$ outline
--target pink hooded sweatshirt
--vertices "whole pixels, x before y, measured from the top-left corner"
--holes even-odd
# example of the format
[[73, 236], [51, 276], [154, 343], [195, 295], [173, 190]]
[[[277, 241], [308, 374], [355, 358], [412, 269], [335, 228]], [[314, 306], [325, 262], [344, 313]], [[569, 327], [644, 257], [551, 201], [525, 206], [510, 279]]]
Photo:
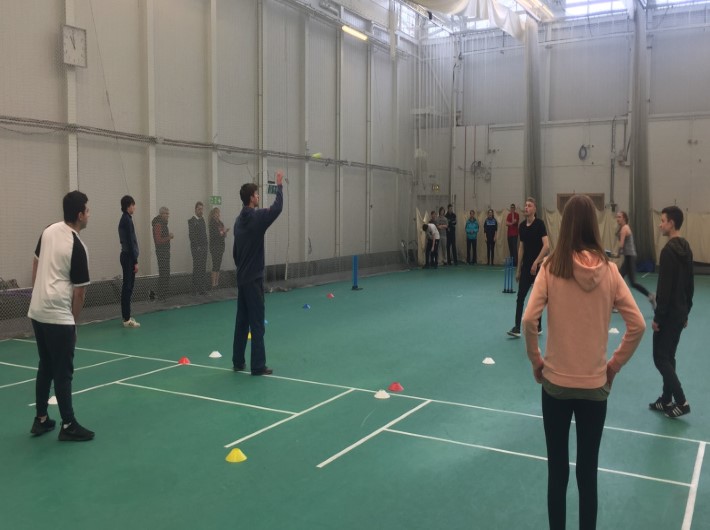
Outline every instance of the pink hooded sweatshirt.
[[573, 278], [563, 279], [550, 274], [545, 262], [540, 268], [522, 321], [528, 356], [535, 368], [543, 362], [538, 342], [537, 325], [540, 316], [547, 305], [548, 334], [542, 376], [552, 383], [561, 387], [591, 389], [602, 387], [607, 381], [607, 357], [608, 335], [612, 308], [616, 307], [626, 324], [626, 331], [608, 363], [615, 374], [630, 359], [641, 340], [646, 324], [630, 291], [615, 265], [590, 252], [584, 251], [573, 255]]

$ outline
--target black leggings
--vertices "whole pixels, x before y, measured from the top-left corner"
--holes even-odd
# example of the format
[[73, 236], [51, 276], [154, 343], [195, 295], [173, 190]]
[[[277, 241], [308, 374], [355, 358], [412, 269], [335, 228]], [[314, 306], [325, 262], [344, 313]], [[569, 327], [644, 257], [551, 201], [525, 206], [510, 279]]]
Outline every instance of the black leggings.
[[487, 264], [491, 264], [491, 266], [494, 262], [494, 260], [495, 240], [486, 238], [487, 252]]
[[624, 260], [622, 265], [620, 269], [620, 273], [622, 277], [628, 276], [631, 284], [634, 288], [643, 294], [648, 297], [650, 292], [642, 285], [636, 282], [635, 271], [636, 273], [636, 256], [624, 256]]
[[676, 372], [676, 351], [682, 331], [684, 328], [684, 323], [672, 321], [667, 321], [660, 327], [660, 331], [653, 333], [653, 354], [654, 364], [662, 376], [663, 382], [662, 398], [664, 403], [668, 403], [675, 399], [676, 404], [683, 405], [687, 400]]
[[579, 494], [579, 530], [592, 530], [596, 529], [597, 511], [597, 483], [598, 457], [607, 408], [607, 401], [596, 401], [580, 399], [569, 399], [565, 400], [553, 398], [542, 389], [542, 408], [548, 458], [548, 516], [550, 530], [564, 530], [566, 522], [566, 494], [569, 477], [569, 431], [572, 417], [574, 413], [577, 436], [577, 450], [576, 475]]

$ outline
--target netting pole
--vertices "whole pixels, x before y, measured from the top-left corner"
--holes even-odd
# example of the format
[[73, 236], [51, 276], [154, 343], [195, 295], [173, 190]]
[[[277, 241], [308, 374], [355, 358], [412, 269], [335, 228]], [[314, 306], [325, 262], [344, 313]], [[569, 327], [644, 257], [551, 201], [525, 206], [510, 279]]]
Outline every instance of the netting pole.
[[352, 273], [353, 283], [352, 290], [356, 291], [358, 290], [362, 290], [362, 288], [358, 287], [358, 256], [353, 254], [352, 265]]

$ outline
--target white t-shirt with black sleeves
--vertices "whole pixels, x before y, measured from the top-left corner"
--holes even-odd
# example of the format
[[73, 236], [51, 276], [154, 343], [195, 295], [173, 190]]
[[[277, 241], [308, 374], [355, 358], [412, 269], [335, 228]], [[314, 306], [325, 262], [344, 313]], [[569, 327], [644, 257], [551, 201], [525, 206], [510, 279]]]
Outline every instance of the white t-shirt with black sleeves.
[[81, 287], [89, 284], [88, 250], [79, 237], [79, 234], [63, 221], [48, 226], [43, 232], [34, 251], [37, 262], [37, 272], [32, 294], [28, 315], [32, 319], [42, 323], [66, 325], [75, 325], [72, 310], [73, 291], [75, 287]]

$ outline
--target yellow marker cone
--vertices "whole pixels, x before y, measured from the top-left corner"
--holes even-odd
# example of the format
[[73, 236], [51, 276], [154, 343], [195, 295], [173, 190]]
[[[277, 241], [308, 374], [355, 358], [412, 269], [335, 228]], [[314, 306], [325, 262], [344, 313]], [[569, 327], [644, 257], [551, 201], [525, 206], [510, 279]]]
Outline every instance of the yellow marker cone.
[[240, 463], [247, 460], [247, 458], [241, 450], [237, 448], [233, 448], [227, 456], [225, 461], [232, 463]]

